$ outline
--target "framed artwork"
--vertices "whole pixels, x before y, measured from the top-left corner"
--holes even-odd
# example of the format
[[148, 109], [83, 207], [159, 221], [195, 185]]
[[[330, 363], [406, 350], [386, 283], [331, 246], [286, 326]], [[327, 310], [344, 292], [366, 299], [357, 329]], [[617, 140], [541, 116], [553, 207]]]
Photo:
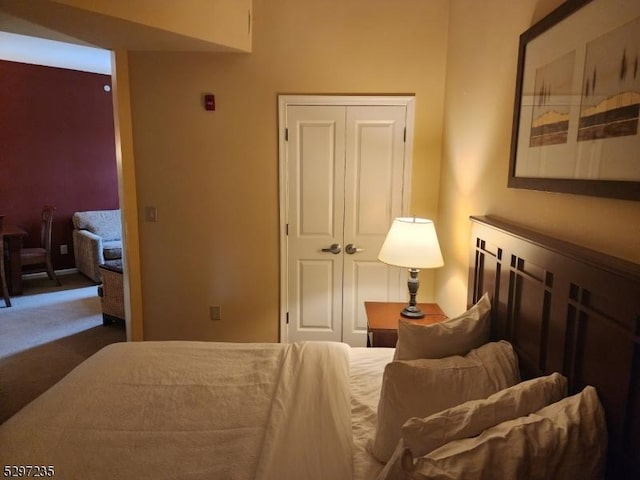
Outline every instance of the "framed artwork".
[[630, 200], [640, 200], [640, 0], [569, 0], [523, 33], [520, 38], [508, 187], [618, 198]]

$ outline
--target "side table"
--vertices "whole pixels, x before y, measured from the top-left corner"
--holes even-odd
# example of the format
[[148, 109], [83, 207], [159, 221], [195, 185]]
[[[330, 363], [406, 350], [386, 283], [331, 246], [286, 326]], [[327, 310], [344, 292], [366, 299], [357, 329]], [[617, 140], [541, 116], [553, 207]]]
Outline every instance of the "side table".
[[112, 324], [114, 320], [125, 320], [124, 301], [123, 278], [123, 269], [121, 260], [113, 260], [99, 266], [102, 279], [102, 283], [98, 288], [98, 294], [101, 298], [101, 303], [103, 315], [103, 325]]
[[[402, 318], [400, 312], [408, 304], [405, 302], [365, 302], [365, 308], [367, 316], [367, 347], [395, 347], [397, 342], [397, 334], [398, 322]], [[425, 318], [414, 320], [407, 320], [415, 323], [427, 325], [439, 322], [448, 319], [437, 303], [419, 303], [418, 306], [425, 314]]]

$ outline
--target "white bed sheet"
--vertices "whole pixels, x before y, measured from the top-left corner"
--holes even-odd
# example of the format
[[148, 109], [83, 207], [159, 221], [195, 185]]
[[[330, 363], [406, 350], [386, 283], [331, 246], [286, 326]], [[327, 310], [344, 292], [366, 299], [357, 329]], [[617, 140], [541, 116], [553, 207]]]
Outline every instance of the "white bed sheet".
[[[151, 478], [155, 479], [236, 478], [325, 478], [348, 479], [352, 470], [354, 480], [374, 480], [383, 467], [365, 448], [374, 433], [384, 366], [392, 360], [394, 348], [351, 348], [343, 344], [328, 345], [313, 355], [319, 363], [296, 360], [306, 347], [277, 344], [218, 344], [207, 342], [144, 342], [140, 344], [120, 344], [105, 348], [0, 427], [0, 460], [7, 465], [56, 465], [56, 476], [84, 478]], [[229, 398], [223, 410], [210, 407], [219, 395], [223, 403]], [[298, 434], [311, 430], [315, 434], [311, 438], [299, 439]], [[287, 463], [289, 475], [272, 468]], [[212, 456], [224, 458], [222, 464], [210, 461]], [[324, 426], [331, 423], [338, 425], [329, 431]], [[317, 477], [320, 471], [332, 475]]]
[[209, 479], [267, 480], [276, 479], [348, 479], [353, 471], [349, 383], [349, 348], [346, 344], [318, 342], [301, 344], [218, 344], [207, 342], [145, 342], [136, 344], [115, 344], [105, 348], [83, 363], [52, 388], [0, 426], [0, 465], [53, 465], [56, 478], [180, 480]]
[[377, 460], [366, 450], [366, 444], [374, 436], [377, 414], [377, 409], [382, 381], [383, 373], [385, 365], [392, 361], [395, 349], [391, 348], [359, 348], [353, 347], [350, 351], [350, 374], [352, 426], [354, 445], [354, 480], [374, 480], [385, 465]]

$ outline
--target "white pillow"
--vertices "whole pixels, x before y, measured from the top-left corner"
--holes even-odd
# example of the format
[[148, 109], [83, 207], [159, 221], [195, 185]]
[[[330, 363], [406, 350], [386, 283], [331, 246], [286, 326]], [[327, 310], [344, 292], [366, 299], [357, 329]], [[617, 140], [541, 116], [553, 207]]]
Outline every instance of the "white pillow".
[[374, 457], [383, 462], [388, 461], [400, 439], [402, 426], [410, 417], [424, 417], [469, 400], [485, 398], [520, 381], [517, 359], [510, 344], [504, 341], [487, 344], [470, 352], [466, 357], [456, 356], [439, 359], [425, 359], [391, 362], [385, 368], [381, 390], [375, 434], [368, 447]]
[[603, 478], [607, 444], [607, 433], [604, 412], [594, 387], [588, 386], [581, 393], [564, 399], [527, 416], [501, 423], [487, 430], [477, 437], [454, 441], [412, 462], [409, 449], [403, 451], [402, 467], [414, 478], [445, 479], [457, 479], [474, 480], [504, 478], [525, 478], [529, 480], [554, 478], [563, 479], [594, 479]]
[[413, 457], [421, 457], [451, 441], [477, 436], [485, 430], [503, 422], [525, 416], [562, 399], [567, 396], [567, 379], [558, 373], [554, 373], [548, 376], [536, 378], [522, 382], [496, 393], [485, 399], [469, 401], [434, 414], [426, 418], [410, 418], [401, 428], [401, 438], [390, 460], [377, 478], [381, 480], [391, 480], [402, 476], [401, 457], [404, 449], [408, 448]]
[[434, 414], [426, 418], [411, 418], [403, 425], [401, 432], [404, 443], [411, 451], [414, 457], [422, 456], [453, 440], [477, 436], [485, 430], [500, 423], [530, 414], [567, 396], [567, 379], [558, 373], [554, 373], [548, 376], [536, 378], [522, 382], [500, 391], [485, 399], [468, 401], [462, 404]]
[[491, 305], [488, 294], [486, 292], [477, 303], [462, 315], [433, 324], [423, 325], [408, 320], [400, 319], [398, 326], [398, 338], [394, 360], [410, 360], [422, 358], [442, 358], [455, 355], [465, 355], [471, 350], [488, 342], [490, 337], [490, 315]]

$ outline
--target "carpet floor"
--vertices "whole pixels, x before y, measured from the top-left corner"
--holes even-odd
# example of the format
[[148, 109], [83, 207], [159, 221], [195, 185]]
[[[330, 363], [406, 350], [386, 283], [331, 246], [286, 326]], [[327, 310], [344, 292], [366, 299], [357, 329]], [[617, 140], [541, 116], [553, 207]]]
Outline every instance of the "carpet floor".
[[24, 281], [24, 295], [12, 298], [12, 307], [8, 308], [0, 301], [0, 424], [54, 384], [85, 359], [106, 345], [126, 340], [124, 324], [118, 323], [103, 327], [100, 303], [96, 286], [79, 273], [59, 276], [63, 285], [57, 288], [46, 278], [35, 278]]

